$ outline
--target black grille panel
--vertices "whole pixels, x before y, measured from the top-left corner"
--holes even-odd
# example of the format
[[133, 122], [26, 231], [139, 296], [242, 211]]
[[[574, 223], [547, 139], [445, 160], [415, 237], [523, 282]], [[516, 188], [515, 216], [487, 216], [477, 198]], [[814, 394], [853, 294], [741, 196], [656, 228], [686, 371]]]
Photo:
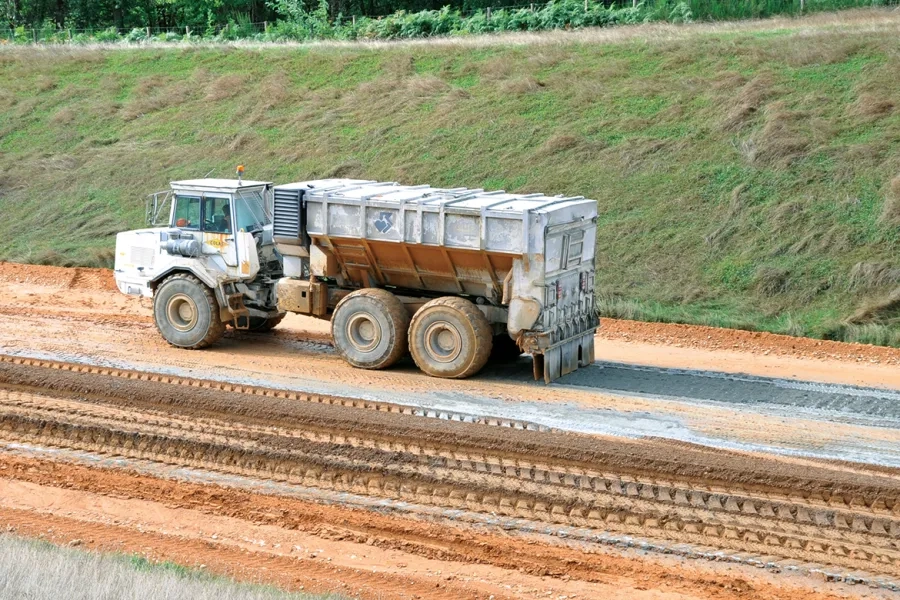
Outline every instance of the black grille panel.
[[301, 201], [303, 191], [295, 189], [280, 189], [276, 187], [274, 191], [274, 234], [276, 238], [281, 238], [286, 242], [298, 244], [303, 243], [303, 218]]

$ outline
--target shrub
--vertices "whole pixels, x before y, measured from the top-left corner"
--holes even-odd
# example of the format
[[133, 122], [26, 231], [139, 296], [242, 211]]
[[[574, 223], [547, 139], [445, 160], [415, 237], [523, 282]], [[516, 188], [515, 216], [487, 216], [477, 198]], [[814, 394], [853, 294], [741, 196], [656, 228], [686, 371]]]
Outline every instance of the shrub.
[[122, 38], [115, 27], [111, 27], [94, 35], [94, 39], [98, 42], [113, 42], [120, 41]]
[[142, 28], [133, 28], [129, 33], [125, 35], [125, 41], [133, 43], [145, 42], [148, 38], [146, 29]]

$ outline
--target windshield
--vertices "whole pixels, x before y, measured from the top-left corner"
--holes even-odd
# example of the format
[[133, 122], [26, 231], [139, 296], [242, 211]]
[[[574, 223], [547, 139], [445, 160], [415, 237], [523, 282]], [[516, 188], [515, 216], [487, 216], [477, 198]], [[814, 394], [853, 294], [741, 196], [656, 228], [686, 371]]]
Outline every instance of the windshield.
[[237, 229], [249, 232], [261, 230], [264, 226], [270, 224], [271, 222], [264, 209], [263, 194], [257, 190], [255, 191], [239, 191], [235, 199], [235, 216]]

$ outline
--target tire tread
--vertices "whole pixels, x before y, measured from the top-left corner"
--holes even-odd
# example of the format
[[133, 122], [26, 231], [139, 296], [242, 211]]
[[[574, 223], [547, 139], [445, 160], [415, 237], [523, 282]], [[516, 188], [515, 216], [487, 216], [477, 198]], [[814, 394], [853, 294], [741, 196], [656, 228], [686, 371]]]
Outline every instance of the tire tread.
[[[367, 367], [373, 369], [384, 369], [392, 366], [404, 356], [408, 350], [407, 332], [409, 327], [410, 318], [406, 308], [396, 296], [387, 290], [376, 288], [363, 288], [350, 293], [339, 301], [331, 315], [337, 314], [342, 305], [346, 304], [351, 298], [366, 297], [374, 300], [386, 309], [386, 315], [393, 325], [398, 337], [389, 355], [376, 366]], [[343, 356], [341, 349], [336, 344], [336, 349]], [[334, 338], [333, 330], [334, 326], [332, 318], [332, 338]]]
[[[195, 276], [187, 273], [176, 273], [165, 278], [157, 288], [159, 290], [172, 281], [181, 280], [196, 285], [202, 290], [210, 308], [210, 325], [204, 338], [195, 344], [188, 346], [179, 346], [166, 340], [171, 346], [187, 349], [201, 349], [209, 347], [220, 339], [225, 333], [226, 325], [220, 318], [220, 307], [213, 291]], [[158, 329], [157, 317], [156, 298], [154, 298], [154, 321]]]
[[413, 334], [413, 328], [417, 317], [424, 309], [434, 307], [446, 307], [462, 313], [467, 321], [472, 324], [475, 337], [476, 352], [472, 360], [464, 371], [454, 375], [438, 375], [446, 378], [461, 379], [468, 378], [482, 369], [486, 365], [491, 354], [493, 343], [493, 333], [490, 323], [485, 315], [470, 301], [464, 298], [452, 296], [447, 296], [428, 301], [412, 318], [408, 335], [412, 357], [417, 366], [425, 373], [434, 376], [420, 360], [420, 353], [424, 355], [424, 351], [418, 351], [417, 342]]

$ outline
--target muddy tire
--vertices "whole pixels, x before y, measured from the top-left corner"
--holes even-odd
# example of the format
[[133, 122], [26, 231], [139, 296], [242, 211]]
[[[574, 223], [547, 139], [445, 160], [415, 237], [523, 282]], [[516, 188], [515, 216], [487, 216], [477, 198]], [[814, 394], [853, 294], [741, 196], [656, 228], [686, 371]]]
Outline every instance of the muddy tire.
[[173, 346], [190, 349], [198, 349], [208, 347], [221, 338], [225, 330], [225, 325], [220, 318], [219, 306], [213, 291], [192, 275], [179, 273], [166, 278], [154, 293], [154, 320], [157, 328], [164, 339]]
[[248, 331], [259, 333], [264, 333], [269, 332], [277, 326], [284, 318], [286, 315], [282, 314], [278, 316], [269, 318], [257, 317], [250, 317], [250, 319]]
[[388, 291], [375, 288], [367, 288], [353, 292], [342, 299], [335, 309], [331, 320], [332, 332], [335, 348], [346, 361], [353, 366], [368, 369], [381, 369], [390, 367], [406, 354], [408, 348], [407, 339], [407, 331], [409, 324], [408, 312], [399, 299]]
[[495, 362], [512, 362], [517, 360], [523, 353], [516, 341], [511, 339], [508, 335], [504, 333], [493, 337], [493, 345], [490, 357], [490, 361]]
[[491, 353], [493, 342], [492, 329], [485, 315], [471, 302], [463, 298], [453, 297], [443, 297], [428, 302], [417, 311], [411, 321], [409, 332], [410, 351], [417, 366], [428, 375], [445, 378], [466, 378], [478, 372], [486, 363]]

